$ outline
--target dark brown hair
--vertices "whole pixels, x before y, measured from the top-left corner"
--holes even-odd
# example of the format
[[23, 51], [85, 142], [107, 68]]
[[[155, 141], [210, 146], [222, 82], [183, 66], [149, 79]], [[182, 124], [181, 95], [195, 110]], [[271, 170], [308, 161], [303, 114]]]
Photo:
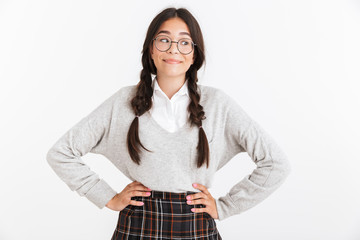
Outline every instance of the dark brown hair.
[[209, 147], [206, 135], [204, 130], [202, 127], [202, 120], [206, 119], [203, 107], [199, 104], [200, 98], [197, 84], [198, 80], [197, 76], [197, 72], [201, 67], [205, 61], [204, 44], [202, 33], [199, 24], [190, 12], [184, 8], [166, 8], [157, 15], [152, 21], [149, 26], [143, 46], [142, 55], [142, 62], [143, 68], [140, 73], [140, 80], [137, 86], [136, 96], [130, 102], [136, 116], [130, 126], [127, 137], [127, 144], [129, 153], [132, 160], [139, 165], [140, 163], [140, 159], [139, 155], [140, 151], [139, 145], [147, 151], [151, 151], [145, 148], [140, 141], [138, 131], [138, 117], [152, 108], [152, 94], [153, 96], [152, 79], [151, 74], [156, 75], [157, 70], [151, 57], [150, 51], [152, 46], [154, 36], [163, 22], [171, 18], [181, 18], [188, 26], [192, 40], [196, 45], [194, 48], [194, 62], [189, 68], [186, 74], [185, 78], [188, 79], [188, 90], [191, 101], [187, 109], [190, 113], [189, 119], [191, 122], [191, 126], [196, 125], [199, 129], [199, 140], [197, 148], [198, 152], [197, 167], [199, 168], [206, 162], [208, 168], [209, 165]]

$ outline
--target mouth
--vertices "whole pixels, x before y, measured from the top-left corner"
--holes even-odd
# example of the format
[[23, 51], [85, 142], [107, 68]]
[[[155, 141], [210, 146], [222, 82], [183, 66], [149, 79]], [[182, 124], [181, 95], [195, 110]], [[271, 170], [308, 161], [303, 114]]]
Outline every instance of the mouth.
[[177, 64], [181, 63], [181, 61], [173, 59], [164, 59], [163, 61], [169, 64]]

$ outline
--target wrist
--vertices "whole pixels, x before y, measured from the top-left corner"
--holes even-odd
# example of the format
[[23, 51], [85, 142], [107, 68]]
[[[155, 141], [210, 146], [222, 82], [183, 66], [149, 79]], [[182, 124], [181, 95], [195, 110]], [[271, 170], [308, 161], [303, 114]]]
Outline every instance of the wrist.
[[113, 198], [109, 200], [105, 206], [109, 208], [109, 206], [110, 206], [117, 195], [117, 193]]

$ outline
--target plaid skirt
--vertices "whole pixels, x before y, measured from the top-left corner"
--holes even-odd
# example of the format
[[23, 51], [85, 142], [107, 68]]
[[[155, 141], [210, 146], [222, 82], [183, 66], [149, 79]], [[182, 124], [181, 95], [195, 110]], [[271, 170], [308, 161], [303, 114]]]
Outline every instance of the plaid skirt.
[[144, 202], [144, 206], [127, 205], [119, 214], [117, 225], [111, 240], [121, 240], [128, 239], [132, 240], [139, 239], [145, 240], [154, 239], [188, 239], [211, 240], [222, 240], [216, 226], [215, 220], [207, 212], [192, 212], [190, 208], [202, 208], [207, 206], [202, 204], [190, 205], [186, 203], [186, 196], [197, 192], [188, 191], [183, 193], [166, 192], [151, 190], [151, 196], [135, 196], [130, 199]]

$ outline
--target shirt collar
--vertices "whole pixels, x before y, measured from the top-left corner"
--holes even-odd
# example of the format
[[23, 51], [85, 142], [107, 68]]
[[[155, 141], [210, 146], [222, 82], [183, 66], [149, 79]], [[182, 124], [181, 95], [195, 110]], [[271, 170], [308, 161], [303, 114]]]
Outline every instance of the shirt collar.
[[[185, 95], [189, 96], [188, 89], [188, 79], [186, 79], [184, 84], [183, 85], [178, 91], [178, 92], [174, 93], [177, 95]], [[165, 94], [161, 89], [159, 85], [156, 76], [153, 80], [152, 85], [154, 93], [156, 92], [154, 91], [159, 91], [163, 93], [165, 96]]]

